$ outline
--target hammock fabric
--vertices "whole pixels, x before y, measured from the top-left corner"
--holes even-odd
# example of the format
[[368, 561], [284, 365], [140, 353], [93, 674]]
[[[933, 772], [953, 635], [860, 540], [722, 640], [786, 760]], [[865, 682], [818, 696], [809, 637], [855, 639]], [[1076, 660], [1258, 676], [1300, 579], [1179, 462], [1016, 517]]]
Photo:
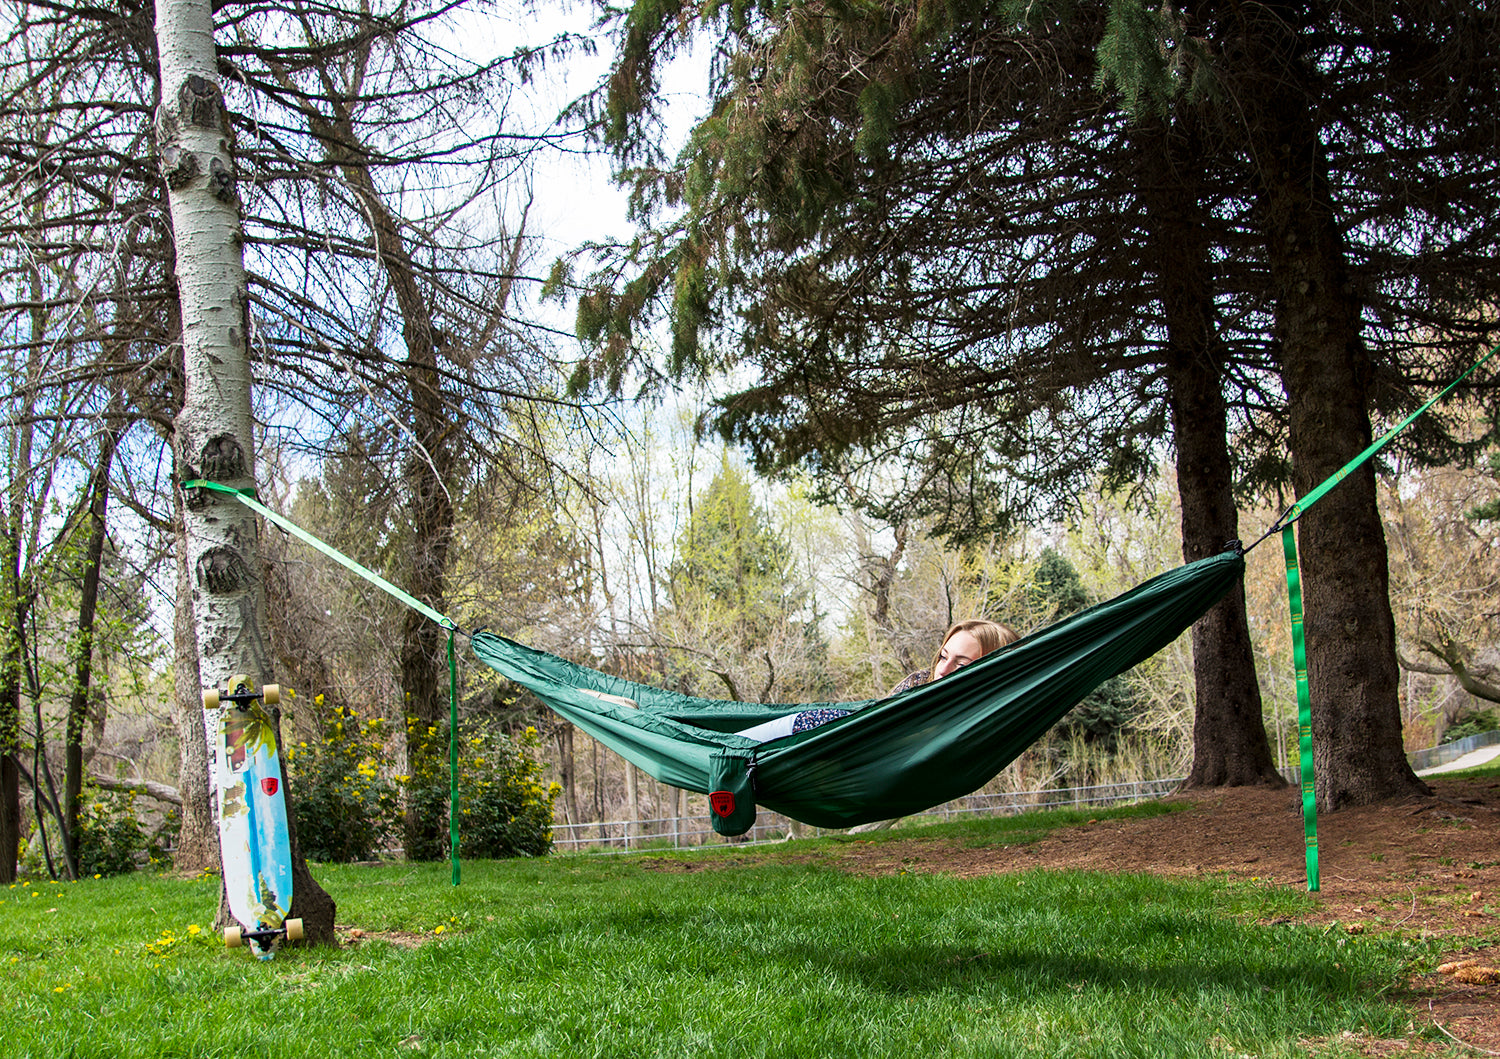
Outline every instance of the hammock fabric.
[[[715, 830], [728, 835], [742, 834], [754, 824], [756, 804], [814, 826], [835, 828], [908, 815], [978, 790], [1101, 683], [1132, 668], [1174, 640], [1242, 578], [1245, 559], [1236, 548], [1165, 573], [1113, 599], [1066, 618], [948, 676], [891, 698], [853, 703], [765, 704], [703, 699], [614, 677], [480, 630], [470, 642], [479, 660], [531, 691], [564, 717], [663, 783], [710, 795]], [[854, 710], [850, 715], [804, 732], [762, 743], [734, 734], [736, 730], [791, 713], [833, 704]]]

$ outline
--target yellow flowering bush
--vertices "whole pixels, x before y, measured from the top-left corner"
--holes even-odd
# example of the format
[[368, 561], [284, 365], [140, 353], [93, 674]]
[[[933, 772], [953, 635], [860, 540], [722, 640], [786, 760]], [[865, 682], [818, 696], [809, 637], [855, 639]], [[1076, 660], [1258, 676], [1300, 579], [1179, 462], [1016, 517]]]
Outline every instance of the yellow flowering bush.
[[134, 871], [143, 861], [156, 866], [169, 859], [158, 843], [169, 839], [176, 831], [177, 818], [175, 812], [165, 821], [155, 842], [138, 818], [135, 794], [102, 790], [89, 783], [84, 789], [81, 801], [78, 828], [78, 867], [81, 875], [101, 877]]
[[[499, 858], [542, 855], [551, 849], [553, 802], [561, 787], [542, 781], [543, 766], [539, 759], [540, 737], [533, 726], [513, 735], [483, 731], [465, 738], [459, 752], [459, 819], [461, 856], [473, 858]], [[427, 733], [426, 745], [405, 784], [409, 804], [418, 812], [448, 814], [449, 780], [446, 730], [433, 727]], [[409, 859], [440, 859], [448, 854], [446, 828], [441, 842], [430, 849], [408, 851]]]
[[[383, 773], [378, 763], [386, 758], [387, 725], [378, 718], [361, 721], [352, 709], [338, 706], [327, 716], [323, 738], [316, 746], [303, 742], [286, 749], [286, 765], [295, 790], [298, 838], [304, 855], [313, 860], [345, 862], [368, 859], [390, 840], [400, 811], [397, 785]], [[315, 697], [315, 704], [321, 705], [322, 696]]]

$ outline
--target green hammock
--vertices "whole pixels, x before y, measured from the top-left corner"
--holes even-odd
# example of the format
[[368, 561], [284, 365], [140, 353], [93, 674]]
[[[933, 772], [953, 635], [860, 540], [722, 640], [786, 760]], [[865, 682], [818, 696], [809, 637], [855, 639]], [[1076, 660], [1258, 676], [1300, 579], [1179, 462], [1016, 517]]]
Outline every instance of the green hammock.
[[[539, 696], [552, 709], [663, 783], [710, 795], [715, 831], [741, 835], [754, 824], [756, 804], [817, 827], [843, 827], [914, 813], [970, 793], [986, 783], [1102, 682], [1135, 666], [1174, 640], [1242, 578], [1244, 553], [1237, 548], [1164, 573], [1111, 600], [1068, 617], [946, 677], [891, 698], [854, 703], [764, 704], [698, 698], [614, 677], [481, 630], [473, 634], [470, 646], [481, 661]], [[737, 730], [798, 711], [835, 705], [855, 712], [810, 730], [762, 743], [734, 734]]]
[[[504, 675], [530, 689], [557, 711], [663, 782], [710, 794], [715, 831], [741, 835], [754, 823], [756, 802], [813, 825], [841, 827], [917, 812], [978, 789], [1100, 683], [1131, 668], [1173, 640], [1218, 600], [1243, 574], [1243, 551], [1236, 542], [1230, 551], [1168, 572], [1104, 604], [1076, 614], [942, 680], [889, 699], [842, 704], [857, 711], [826, 725], [761, 744], [733, 733], [739, 729], [824, 704], [761, 705], [695, 698], [627, 681], [533, 650], [494, 634], [476, 632], [471, 640], [476, 656]], [[1297, 685], [1309, 890], [1319, 889], [1311, 727], [1294, 523], [1309, 507], [1500, 351], [1498, 344], [1464, 373], [1287, 510], [1261, 539], [1279, 530], [1284, 537]], [[459, 884], [456, 623], [260, 503], [253, 492], [194, 478], [182, 487], [226, 493], [448, 630], [450, 712], [450, 828], [454, 886]]]

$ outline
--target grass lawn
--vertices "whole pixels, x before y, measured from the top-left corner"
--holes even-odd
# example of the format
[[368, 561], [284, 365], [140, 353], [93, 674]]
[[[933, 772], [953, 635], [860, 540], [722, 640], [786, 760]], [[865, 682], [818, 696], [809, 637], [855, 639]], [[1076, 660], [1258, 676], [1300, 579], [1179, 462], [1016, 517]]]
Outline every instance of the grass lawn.
[[[1395, 995], [1412, 966], [1432, 954], [1416, 941], [1296, 924], [1307, 895], [1258, 883], [1048, 872], [966, 879], [920, 874], [851, 876], [821, 854], [830, 839], [764, 849], [667, 855], [561, 856], [529, 861], [465, 862], [461, 887], [450, 886], [448, 865], [318, 866], [314, 872], [339, 904], [339, 921], [378, 935], [342, 949], [287, 950], [266, 964], [225, 948], [210, 928], [219, 882], [138, 875], [68, 884], [33, 883], [0, 890], [0, 1047], [6, 1057], [519, 1056], [1128, 1056], [1284, 1056], [1358, 1054], [1339, 1035], [1405, 1036], [1410, 1016]], [[1038, 814], [959, 825], [963, 842], [1022, 842], [1069, 816]]]

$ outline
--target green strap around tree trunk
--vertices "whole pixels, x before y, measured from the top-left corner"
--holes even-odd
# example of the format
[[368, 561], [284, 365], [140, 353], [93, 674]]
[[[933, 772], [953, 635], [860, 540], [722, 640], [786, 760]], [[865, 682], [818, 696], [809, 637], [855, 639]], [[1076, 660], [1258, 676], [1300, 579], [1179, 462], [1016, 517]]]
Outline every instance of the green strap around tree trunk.
[[183, 482], [182, 489], [203, 488], [229, 495], [298, 539], [308, 544], [382, 590], [435, 622], [448, 631], [447, 655], [449, 674], [450, 722], [450, 805], [449, 822], [453, 885], [458, 887], [460, 880], [458, 806], [458, 741], [457, 686], [454, 638], [457, 627], [452, 620], [259, 502], [253, 490], [236, 489], [213, 481], [196, 479]]
[[1306, 845], [1308, 891], [1319, 891], [1318, 845], [1310, 698], [1298, 556], [1293, 523], [1313, 505], [1435, 404], [1442, 400], [1500, 351], [1498, 343], [1455, 380], [1288, 509], [1267, 532], [1266, 536], [1280, 528], [1282, 534], [1287, 576], [1299, 725], [1300, 772]]

